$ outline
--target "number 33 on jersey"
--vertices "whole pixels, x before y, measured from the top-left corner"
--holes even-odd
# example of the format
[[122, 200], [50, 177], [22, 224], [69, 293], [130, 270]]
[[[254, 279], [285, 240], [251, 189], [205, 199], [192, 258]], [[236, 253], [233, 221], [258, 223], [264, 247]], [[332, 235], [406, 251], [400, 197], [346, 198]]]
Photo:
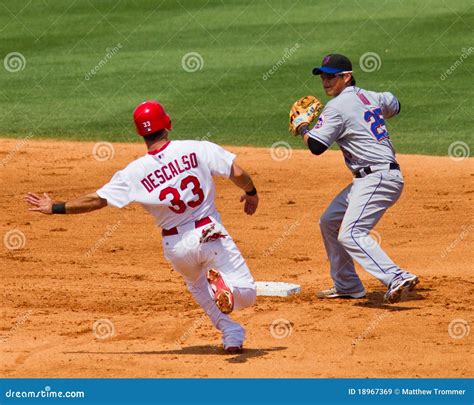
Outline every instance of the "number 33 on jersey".
[[216, 210], [214, 202], [215, 196], [215, 187], [212, 179], [213, 175], [229, 177], [235, 156], [221, 147], [213, 143], [205, 141], [169, 141], [161, 149], [153, 151], [129, 164], [126, 168], [116, 173], [110, 181], [96, 192], [101, 197], [107, 199], [108, 204], [120, 208], [132, 202], [140, 203], [147, 211], [154, 216], [158, 226], [167, 229], [187, 223], [213, 214]]

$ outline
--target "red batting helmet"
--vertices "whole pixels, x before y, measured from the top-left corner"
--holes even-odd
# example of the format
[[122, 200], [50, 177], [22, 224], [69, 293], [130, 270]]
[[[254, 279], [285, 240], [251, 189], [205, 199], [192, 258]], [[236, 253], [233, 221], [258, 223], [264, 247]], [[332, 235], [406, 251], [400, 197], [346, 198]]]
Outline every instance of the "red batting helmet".
[[133, 115], [135, 124], [137, 131], [140, 136], [145, 136], [153, 133], [165, 128], [170, 131], [172, 127], [170, 116], [166, 112], [163, 106], [158, 101], [146, 101], [137, 106]]

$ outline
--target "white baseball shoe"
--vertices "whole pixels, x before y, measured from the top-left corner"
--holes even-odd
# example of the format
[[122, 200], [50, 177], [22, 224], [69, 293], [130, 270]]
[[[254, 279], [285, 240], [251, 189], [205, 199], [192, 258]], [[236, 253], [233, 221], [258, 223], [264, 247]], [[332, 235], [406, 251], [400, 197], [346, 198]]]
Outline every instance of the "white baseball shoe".
[[323, 290], [318, 293], [317, 294], [317, 298], [323, 299], [328, 298], [350, 298], [357, 299], [365, 297], [366, 293], [365, 290], [359, 291], [361, 292], [345, 293], [337, 291], [335, 287], [331, 287], [331, 288], [324, 290]]
[[419, 282], [419, 278], [415, 275], [411, 275], [411, 276], [405, 279], [394, 282], [391, 283], [384, 297], [384, 302], [389, 304], [396, 303], [400, 301], [404, 291], [412, 291]]

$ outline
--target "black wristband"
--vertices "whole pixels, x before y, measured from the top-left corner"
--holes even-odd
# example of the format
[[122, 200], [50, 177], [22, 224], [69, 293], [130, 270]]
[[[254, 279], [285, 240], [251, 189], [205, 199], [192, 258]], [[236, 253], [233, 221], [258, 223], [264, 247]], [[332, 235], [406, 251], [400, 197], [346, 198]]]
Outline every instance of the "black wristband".
[[246, 193], [245, 191], [246, 195], [250, 196], [253, 196], [257, 194], [257, 191], [255, 187], [252, 187], [254, 188], [250, 191], [246, 191]]
[[303, 126], [299, 132], [299, 134], [303, 139], [305, 135], [305, 134], [309, 132], [310, 130], [308, 126], [304, 126], [304, 128]]
[[66, 214], [66, 210], [65, 203], [57, 203], [52, 205], [52, 214]]

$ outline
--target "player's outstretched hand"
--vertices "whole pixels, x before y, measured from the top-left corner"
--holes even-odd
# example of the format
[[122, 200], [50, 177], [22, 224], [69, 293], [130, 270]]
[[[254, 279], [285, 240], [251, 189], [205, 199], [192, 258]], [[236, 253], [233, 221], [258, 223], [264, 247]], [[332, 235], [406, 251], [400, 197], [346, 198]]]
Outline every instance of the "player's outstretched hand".
[[249, 195], [245, 194], [241, 196], [240, 202], [241, 202], [245, 201], [244, 206], [244, 212], [248, 215], [253, 215], [255, 212], [257, 208], [259, 199], [257, 195], [251, 196], [247, 196]]
[[25, 197], [25, 201], [34, 207], [29, 209], [31, 211], [35, 211], [40, 212], [44, 214], [52, 214], [52, 208], [53, 202], [47, 193], [43, 193], [43, 196], [39, 196], [33, 193], [29, 192]]

